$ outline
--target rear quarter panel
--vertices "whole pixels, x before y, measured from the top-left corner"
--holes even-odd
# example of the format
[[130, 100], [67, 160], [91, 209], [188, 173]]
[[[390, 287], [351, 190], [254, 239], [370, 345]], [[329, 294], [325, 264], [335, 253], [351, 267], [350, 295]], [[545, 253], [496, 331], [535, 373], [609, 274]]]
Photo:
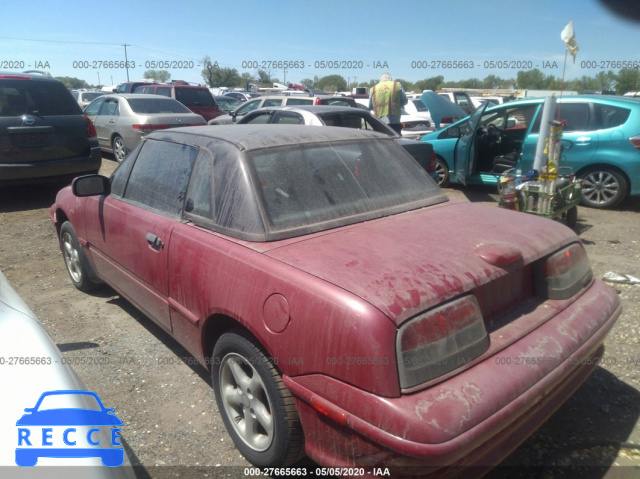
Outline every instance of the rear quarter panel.
[[[172, 323], [176, 338], [206, 365], [208, 359], [207, 340], [208, 322], [230, 317], [251, 332], [284, 374], [291, 376], [313, 373], [326, 374], [366, 390], [385, 396], [399, 396], [395, 350], [396, 328], [392, 321], [372, 306], [346, 291], [263, 254], [235, 243], [219, 235], [188, 224], [176, 228], [171, 239], [169, 258], [169, 289]], [[287, 299], [272, 302], [275, 294]]]

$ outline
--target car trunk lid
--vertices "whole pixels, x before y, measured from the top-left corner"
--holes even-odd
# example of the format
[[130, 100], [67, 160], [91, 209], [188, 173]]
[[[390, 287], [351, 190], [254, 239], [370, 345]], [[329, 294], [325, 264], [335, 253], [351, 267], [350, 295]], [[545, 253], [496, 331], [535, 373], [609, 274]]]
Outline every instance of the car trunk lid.
[[48, 116], [44, 118], [39, 116], [26, 114], [25, 115], [3, 119], [4, 126], [0, 131], [0, 149], [3, 163], [32, 163], [81, 156], [88, 156], [90, 152], [90, 142], [85, 121], [81, 114], [73, 115]]
[[[450, 202], [349, 227], [329, 231], [319, 235], [273, 245], [265, 254], [343, 288], [372, 304], [399, 325], [416, 314], [450, 299], [471, 291], [477, 293], [484, 314], [498, 314], [533, 296], [532, 273], [530, 263], [577, 239], [574, 233], [563, 225], [530, 215], [477, 205]], [[519, 228], [504, 228], [517, 218]]]

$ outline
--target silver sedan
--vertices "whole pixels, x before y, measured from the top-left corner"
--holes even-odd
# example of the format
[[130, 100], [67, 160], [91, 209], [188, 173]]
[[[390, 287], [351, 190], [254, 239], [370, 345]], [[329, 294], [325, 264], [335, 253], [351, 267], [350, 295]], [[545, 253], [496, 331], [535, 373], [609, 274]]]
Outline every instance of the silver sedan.
[[99, 97], [85, 108], [84, 113], [91, 119], [95, 126], [101, 150], [113, 154], [118, 162], [122, 161], [128, 152], [132, 150], [146, 134], [158, 130], [177, 127], [205, 125], [206, 122], [203, 117], [192, 112], [176, 100], [160, 96], [141, 94], [114, 94]]

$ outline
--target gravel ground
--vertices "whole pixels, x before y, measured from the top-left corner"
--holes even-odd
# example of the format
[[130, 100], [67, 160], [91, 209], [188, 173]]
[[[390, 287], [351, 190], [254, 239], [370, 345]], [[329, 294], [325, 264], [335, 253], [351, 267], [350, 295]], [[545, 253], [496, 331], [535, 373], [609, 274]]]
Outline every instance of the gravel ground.
[[[244, 468], [250, 466], [234, 447], [218, 414], [207, 371], [167, 334], [107, 287], [96, 295], [86, 295], [74, 289], [68, 277], [48, 215], [57, 190], [56, 186], [4, 188], [0, 190], [0, 267], [14, 287], [40, 319], [66, 357], [75, 362], [74, 368], [90, 390], [97, 392], [107, 407], [114, 407], [123, 424], [123, 441], [139, 478], [190, 477], [244, 477]], [[640, 478], [640, 422], [640, 327], [637, 320], [640, 307], [640, 286], [614, 285], [622, 300], [624, 312], [606, 341], [606, 354], [593, 375], [562, 408], [488, 477], [574, 477], [577, 470], [568, 466], [587, 466], [579, 471], [581, 477]], [[577, 230], [588, 251], [597, 278], [610, 271], [640, 276], [640, 199], [633, 199], [611, 212], [580, 208]], [[449, 188], [445, 190], [451, 198], [496, 205], [494, 188]], [[115, 167], [115, 161], [105, 158], [102, 173], [109, 174]]]

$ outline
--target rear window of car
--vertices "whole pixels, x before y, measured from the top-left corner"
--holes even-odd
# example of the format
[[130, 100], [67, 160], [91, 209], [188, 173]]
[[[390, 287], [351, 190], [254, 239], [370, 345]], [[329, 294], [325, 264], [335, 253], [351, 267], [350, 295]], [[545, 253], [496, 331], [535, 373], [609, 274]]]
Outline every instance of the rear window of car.
[[355, 105], [355, 101], [342, 98], [329, 98], [325, 99], [321, 99], [321, 104], [326, 105], [339, 106], [350, 107], [354, 107]]
[[142, 114], [169, 113], [190, 113], [192, 112], [179, 102], [169, 99], [158, 97], [154, 97], [147, 99], [129, 99], [128, 102], [131, 108], [135, 113]]
[[313, 99], [309, 98], [288, 98], [286, 102], [286, 104], [290, 106], [301, 105], [309, 105], [313, 104]]
[[216, 106], [215, 102], [210, 92], [205, 88], [175, 88], [175, 98], [181, 103], [185, 105], [209, 106], [213, 107]]
[[328, 227], [353, 223], [364, 216], [377, 217], [408, 210], [446, 200], [442, 192], [410, 155], [392, 141], [375, 140], [292, 146], [249, 153], [250, 161], [255, 167], [270, 225], [274, 231], [316, 226], [315, 230], [323, 229], [320, 225], [334, 222]]
[[428, 112], [428, 108], [426, 106], [422, 101], [423, 100], [416, 99], [414, 100], [412, 100], [412, 102], [418, 112]]
[[0, 85], [0, 117], [19, 116], [25, 114], [35, 114], [41, 116], [65, 116], [81, 114], [81, 109], [68, 90], [62, 83], [55, 81], [23, 80], [1, 80]]
[[98, 97], [103, 95], [106, 93], [96, 92], [85, 92], [80, 95], [82, 100], [87, 101], [92, 101]]
[[364, 117], [356, 114], [352, 114], [344, 112], [340, 112], [338, 113], [328, 113], [318, 114], [318, 117], [323, 121], [326, 126], [330, 126], [345, 127], [364, 130], [375, 131], [389, 135], [394, 135], [394, 131], [387, 127], [384, 123], [373, 120], [369, 121]]

